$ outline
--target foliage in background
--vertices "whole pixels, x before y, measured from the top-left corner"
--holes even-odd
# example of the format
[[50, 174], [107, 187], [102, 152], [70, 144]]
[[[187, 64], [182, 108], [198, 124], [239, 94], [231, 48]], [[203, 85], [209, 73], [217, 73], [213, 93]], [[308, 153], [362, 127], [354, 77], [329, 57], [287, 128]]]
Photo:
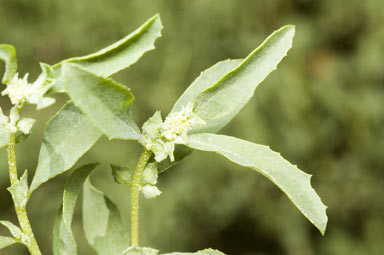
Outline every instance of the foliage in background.
[[[199, 72], [226, 56], [231, 59], [243, 56], [267, 33], [283, 24], [292, 23], [297, 25], [298, 35], [289, 59], [259, 88], [257, 96], [224, 131], [236, 136], [269, 145], [317, 177], [312, 180], [329, 207], [330, 225], [327, 236], [322, 237], [314, 231], [277, 190], [261, 178], [252, 178], [244, 170], [232, 171], [236, 167], [214, 156], [194, 155], [171, 174], [164, 173], [161, 189], [164, 195], [149, 203], [145, 223], [148, 227], [157, 223], [156, 227], [147, 232], [146, 241], [163, 250], [196, 250], [211, 245], [227, 253], [275, 252], [295, 254], [348, 253], [383, 253], [384, 248], [379, 236], [384, 236], [383, 205], [383, 166], [384, 138], [383, 75], [384, 65], [382, 56], [384, 36], [381, 23], [384, 17], [383, 4], [381, 0], [350, 1], [346, 8], [344, 1], [305, 1], [301, 0], [279, 1], [172, 1], [164, 2], [129, 1], [114, 1], [107, 9], [103, 1], [34, 1], [34, 6], [27, 1], [0, 0], [0, 41], [13, 44], [19, 49], [20, 69], [24, 71], [39, 60], [50, 63], [75, 55], [83, 55], [118, 39], [135, 26], [137, 20], [143, 20], [154, 12], [161, 12], [164, 23], [169, 31], [157, 45], [163, 50], [151, 53], [129, 71], [119, 75], [119, 81], [130, 86], [137, 97], [137, 122], [142, 123], [156, 108], [167, 112], [178, 96]], [[49, 215], [40, 216], [41, 211], [50, 212], [59, 206], [60, 190], [56, 182], [37, 192], [31, 203], [40, 203], [39, 210], [31, 210], [36, 227], [49, 220]], [[102, 149], [108, 143], [102, 139], [87, 156], [87, 161], [114, 159], [124, 164], [133, 164], [125, 155], [134, 154], [137, 148], [115, 143], [120, 152], [111, 153]], [[127, 199], [111, 195], [125, 189], [109, 187], [110, 179], [106, 180], [107, 173], [100, 173], [95, 180], [116, 201]], [[7, 192], [0, 192], [0, 198], [3, 204], [2, 218], [9, 218], [13, 209]], [[35, 146], [32, 142], [41, 140], [41, 127], [35, 127], [37, 133], [19, 151], [29, 153]], [[31, 152], [31, 158], [21, 162], [21, 167], [36, 164], [37, 159]], [[6, 173], [0, 171], [1, 190], [8, 186]], [[159, 96], [151, 99], [140, 98], [149, 89]], [[202, 169], [194, 160], [203, 157], [209, 170]], [[55, 108], [42, 111], [40, 119], [48, 119]], [[36, 235], [43, 237], [52, 226], [47, 226], [38, 230]], [[46, 250], [50, 245], [48, 238], [41, 238]], [[22, 254], [21, 250], [9, 250], [9, 254]], [[198, 184], [192, 180], [195, 175], [201, 176]], [[6, 167], [4, 153], [2, 159], [2, 170]], [[163, 219], [170, 214], [174, 216], [172, 221]], [[231, 195], [234, 191], [242, 195], [236, 198]], [[279, 219], [280, 212], [286, 213], [287, 217]], [[65, 177], [57, 179], [63, 187]], [[169, 235], [162, 235], [165, 228], [169, 231]], [[53, 198], [42, 200], [49, 194]], [[35, 66], [35, 72], [35, 76], [40, 68]]]

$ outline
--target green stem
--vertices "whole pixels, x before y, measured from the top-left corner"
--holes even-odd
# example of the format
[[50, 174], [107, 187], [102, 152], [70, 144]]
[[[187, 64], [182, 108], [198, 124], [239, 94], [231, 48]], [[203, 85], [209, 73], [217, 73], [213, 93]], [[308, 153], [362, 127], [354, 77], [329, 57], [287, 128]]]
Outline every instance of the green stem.
[[148, 161], [152, 153], [150, 150], [144, 149], [140, 157], [135, 170], [132, 181], [131, 194], [131, 246], [138, 245], [139, 241], [139, 194], [141, 187], [141, 181], [143, 172]]
[[[30, 242], [27, 247], [31, 255], [42, 255], [38, 245], [33, 233], [27, 214], [26, 207], [24, 206], [19, 206], [14, 201], [17, 217], [21, 228], [24, 234], [29, 238]], [[15, 133], [11, 133], [7, 151], [8, 151], [8, 161], [11, 185], [17, 184], [18, 180], [18, 176], [16, 163], [16, 159], [15, 146], [16, 142]]]

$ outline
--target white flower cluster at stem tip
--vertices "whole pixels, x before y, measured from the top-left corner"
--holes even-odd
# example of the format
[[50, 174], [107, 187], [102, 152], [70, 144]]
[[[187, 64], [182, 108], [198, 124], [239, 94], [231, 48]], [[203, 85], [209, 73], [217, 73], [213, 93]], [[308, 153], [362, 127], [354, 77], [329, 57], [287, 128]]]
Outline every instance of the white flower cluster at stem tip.
[[168, 157], [174, 162], [174, 155], [173, 155], [175, 144], [183, 144], [187, 142], [187, 135], [190, 130], [199, 128], [207, 124], [198, 115], [193, 112], [193, 104], [191, 102], [180, 110], [182, 111], [170, 113], [163, 122], [159, 111], [154, 114], [143, 126], [143, 133], [139, 141], [147, 150], [151, 150], [155, 156], [155, 161], [160, 162]]
[[23, 78], [19, 78], [19, 74], [17, 72], [7, 85], [6, 89], [2, 90], [2, 95], [8, 95], [13, 105], [20, 108], [26, 103], [32, 104], [36, 104], [39, 109], [46, 107], [54, 103], [56, 101], [52, 98], [43, 98], [44, 95], [50, 87], [52, 80], [48, 79], [45, 70], [36, 81], [32, 84], [28, 82], [28, 73], [25, 74]]

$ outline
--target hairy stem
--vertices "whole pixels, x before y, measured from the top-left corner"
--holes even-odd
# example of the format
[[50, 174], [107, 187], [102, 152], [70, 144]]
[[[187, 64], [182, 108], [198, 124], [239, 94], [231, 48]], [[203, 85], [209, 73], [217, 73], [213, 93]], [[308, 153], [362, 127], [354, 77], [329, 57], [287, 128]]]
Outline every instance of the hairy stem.
[[[27, 214], [26, 207], [24, 206], [18, 206], [16, 202], [14, 201], [17, 217], [21, 228], [23, 232], [29, 239], [29, 244], [27, 247], [31, 255], [42, 255], [38, 245], [33, 233]], [[16, 142], [15, 133], [11, 133], [8, 147], [7, 151], [8, 153], [8, 161], [11, 185], [17, 184], [18, 180], [18, 176], [16, 163], [16, 159], [15, 146]]]
[[141, 181], [143, 172], [148, 161], [152, 153], [152, 152], [144, 148], [144, 149], [140, 157], [135, 170], [132, 181], [131, 194], [131, 245], [138, 245], [139, 241], [139, 194], [141, 187]]

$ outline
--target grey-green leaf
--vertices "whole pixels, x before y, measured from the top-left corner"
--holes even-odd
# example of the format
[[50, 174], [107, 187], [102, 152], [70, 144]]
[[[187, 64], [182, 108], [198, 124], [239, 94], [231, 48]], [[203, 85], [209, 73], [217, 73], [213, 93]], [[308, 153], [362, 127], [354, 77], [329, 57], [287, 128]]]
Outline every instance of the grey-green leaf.
[[67, 92], [76, 106], [80, 108], [99, 129], [110, 139], [138, 139], [140, 133], [139, 129], [132, 119], [130, 107], [134, 97], [129, 89], [117, 83], [110, 79], [99, 76], [75, 64], [63, 64], [62, 78], [66, 88]]
[[281, 189], [304, 215], [319, 229], [323, 235], [325, 231], [327, 222], [326, 207], [322, 202], [320, 198], [312, 187], [310, 181], [311, 175], [305, 173], [287, 161], [283, 157], [266, 146], [253, 143], [229, 136], [220, 135], [205, 133], [190, 135], [188, 138], [188, 146], [194, 149], [205, 151], [212, 151], [220, 154], [232, 161], [240, 165], [248, 167], [260, 173], [269, 179]]
[[11, 194], [16, 207], [17, 208], [23, 208], [26, 206], [28, 199], [28, 172], [26, 169], [24, 173], [22, 176], [18, 181], [8, 188], [7, 189]]
[[[144, 53], [155, 48], [154, 43], [157, 38], [161, 36], [162, 24], [159, 15], [155, 15], [133, 32], [122, 39], [107, 47], [95, 53], [86, 56], [73, 58], [65, 60], [55, 65], [54, 67], [58, 76], [60, 76], [61, 68], [63, 63], [75, 63], [80, 65], [90, 71], [95, 73], [100, 76], [107, 77], [134, 64]], [[53, 88], [53, 92], [64, 92], [65, 89], [59, 78]]]
[[184, 253], [176, 252], [164, 254], [161, 255], [194, 255], [192, 254], [197, 255], [225, 255], [225, 254], [217, 250], [210, 249], [207, 249], [193, 253]]
[[2, 83], [7, 85], [14, 76], [17, 70], [17, 66], [16, 51], [14, 47], [14, 46], [7, 44], [0, 44], [0, 60], [3, 60], [5, 63], [5, 72], [2, 78]]
[[48, 122], [43, 139], [43, 143], [41, 147], [39, 157], [37, 169], [30, 188], [30, 193], [40, 186], [41, 184], [58, 175], [70, 169], [84, 153], [88, 151], [97, 141], [102, 136], [102, 132], [93, 125], [89, 120], [73, 103], [69, 102]]
[[178, 99], [174, 105], [171, 112], [177, 112], [182, 110], [182, 108], [186, 106], [196, 98], [199, 94], [218, 82], [224, 75], [239, 65], [242, 61], [241, 59], [237, 59], [231, 60], [227, 60], [221, 61], [217, 63], [211, 67], [202, 72], [198, 78], [190, 85]]
[[276, 69], [277, 65], [287, 53], [292, 46], [292, 42], [295, 30], [294, 26], [290, 25], [283, 27], [272, 34], [266, 40], [235, 68], [222, 77], [218, 82], [198, 95], [195, 100], [195, 105], [194, 112], [208, 124], [193, 133], [204, 132], [215, 133], [227, 124], [243, 107], [253, 95], [257, 85], [265, 79], [269, 73]]
[[120, 184], [124, 184], [130, 186], [132, 183], [133, 172], [132, 169], [128, 168], [128, 167], [111, 164], [112, 174], [113, 177], [116, 183]]
[[9, 230], [13, 237], [17, 240], [21, 240], [23, 234], [20, 228], [12, 223], [13, 222], [5, 221], [0, 221], [0, 224], [4, 226]]
[[71, 225], [75, 207], [77, 199], [84, 182], [89, 175], [96, 166], [100, 164], [97, 163], [91, 163], [83, 166], [75, 170], [71, 175], [64, 186], [63, 203], [56, 218], [54, 226], [53, 235], [53, 255], [77, 255], [77, 246], [71, 229]]
[[88, 242], [95, 250], [100, 255], [121, 254], [129, 245], [129, 233], [128, 228], [122, 219], [119, 211], [115, 204], [103, 194], [103, 193], [92, 186], [88, 179], [84, 184], [83, 209], [83, 226], [86, 238]]
[[11, 237], [0, 236], [0, 249], [2, 249], [16, 243], [18, 242], [13, 238]]
[[1, 148], [8, 145], [10, 137], [10, 133], [8, 129], [3, 126], [0, 126], [0, 148]]

